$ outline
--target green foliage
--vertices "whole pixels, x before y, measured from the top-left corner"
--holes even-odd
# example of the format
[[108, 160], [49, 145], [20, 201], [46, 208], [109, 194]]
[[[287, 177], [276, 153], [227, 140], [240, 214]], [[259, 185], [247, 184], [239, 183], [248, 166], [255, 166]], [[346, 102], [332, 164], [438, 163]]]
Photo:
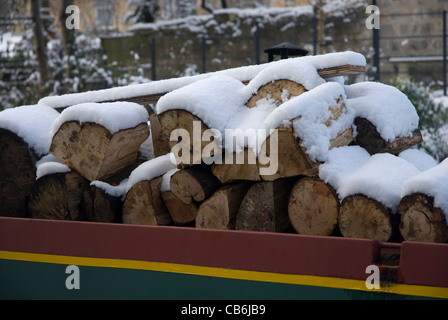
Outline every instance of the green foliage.
[[392, 84], [406, 95], [415, 107], [420, 119], [419, 126], [423, 136], [424, 141], [419, 147], [427, 152], [437, 159], [441, 160], [448, 157], [448, 108], [439, 103], [435, 103], [429, 88], [417, 82], [410, 78], [397, 78]]

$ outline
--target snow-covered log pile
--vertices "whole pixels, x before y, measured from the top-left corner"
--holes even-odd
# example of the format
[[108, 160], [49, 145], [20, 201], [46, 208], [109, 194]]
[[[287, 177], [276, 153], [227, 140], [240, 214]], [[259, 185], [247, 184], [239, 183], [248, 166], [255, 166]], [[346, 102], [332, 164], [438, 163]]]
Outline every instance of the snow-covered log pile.
[[[0, 148], [10, 151], [8, 134], [22, 139], [22, 149], [31, 154], [31, 179], [13, 211], [7, 191], [0, 195], [2, 215], [139, 224], [279, 232], [296, 232], [302, 234], [370, 238], [386, 241], [413, 240], [444, 242], [448, 240], [447, 160], [440, 163], [412, 147], [421, 142], [417, 114], [414, 107], [403, 93], [387, 85], [369, 82], [345, 85], [343, 75], [359, 71], [366, 64], [363, 56], [353, 52], [338, 53], [282, 60], [264, 65], [233, 69], [200, 76], [168, 80], [124, 88], [42, 99], [37, 106], [20, 107], [0, 113]], [[0, 168], [11, 162], [16, 172], [0, 175], [0, 186], [4, 189], [21, 188], [21, 163], [5, 155], [17, 153], [9, 151], [0, 155]], [[144, 94], [159, 97], [154, 114], [148, 115], [145, 98], [141, 104], [132, 101]], [[22, 120], [28, 116], [36, 121], [42, 116], [45, 120], [39, 127]], [[29, 137], [44, 142], [36, 153], [37, 143]], [[424, 206], [425, 213], [426, 221], [421, 215]], [[26, 127], [26, 131], [20, 129], [19, 123]]]

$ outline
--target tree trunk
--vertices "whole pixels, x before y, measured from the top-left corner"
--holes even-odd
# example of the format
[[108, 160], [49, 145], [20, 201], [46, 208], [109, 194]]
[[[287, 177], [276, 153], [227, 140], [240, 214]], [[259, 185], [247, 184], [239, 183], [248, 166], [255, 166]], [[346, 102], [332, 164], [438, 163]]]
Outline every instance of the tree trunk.
[[41, 0], [32, 0], [31, 3], [31, 8], [32, 14], [34, 21], [34, 33], [36, 45], [36, 50], [38, 63], [38, 67], [40, 76], [40, 94], [45, 96], [45, 86], [48, 80], [49, 71], [48, 68], [48, 61], [46, 49], [46, 44], [44, 36], [44, 30], [42, 21], [40, 13], [41, 7]]
[[201, 202], [213, 194], [221, 185], [220, 181], [214, 176], [210, 170], [210, 167], [206, 165], [195, 165], [178, 171], [171, 176], [170, 185], [171, 190], [183, 203], [188, 204], [192, 202], [192, 201]]
[[317, 178], [312, 178], [306, 177], [299, 180], [294, 186], [291, 191], [288, 206], [288, 212], [291, 223], [293, 227], [299, 234], [328, 236], [333, 234], [338, 223], [339, 207], [339, 202], [336, 194], [332, 187], [326, 184], [321, 180]]
[[434, 206], [434, 198], [420, 193], [417, 193], [403, 197], [399, 205], [398, 210], [401, 215], [400, 227], [400, 231], [404, 239], [408, 241], [413, 241], [434, 242], [443, 243], [448, 241], [448, 227], [446, 219], [446, 214], [439, 208]]
[[340, 209], [338, 222], [340, 231], [344, 237], [364, 238], [377, 240], [386, 242], [398, 239], [398, 222], [399, 216], [396, 214], [392, 214], [388, 208], [379, 202], [360, 194], [346, 197], [342, 202]]
[[180, 200], [170, 189], [166, 191], [162, 192], [162, 198], [166, 206], [175, 225], [182, 226], [186, 225], [195, 221], [198, 213], [198, 204], [194, 201], [187, 204]]
[[85, 220], [80, 207], [84, 190], [88, 188], [90, 182], [75, 171], [65, 173], [57, 173], [45, 175], [37, 180], [32, 191], [29, 202], [29, 213], [32, 218], [64, 220]]
[[123, 207], [122, 215], [123, 223], [128, 224], [157, 225], [169, 225], [173, 222], [161, 196], [160, 188], [163, 180], [162, 176], [149, 181], [141, 181], [137, 183], [127, 192]]
[[142, 123], [134, 128], [121, 130], [112, 134], [105, 128], [98, 124], [89, 122], [82, 125], [76, 121], [68, 121], [63, 124], [53, 138], [50, 151], [54, 155], [59, 159], [91, 181], [98, 180], [104, 180], [117, 174], [122, 170], [127, 167], [135, 164], [140, 146], [149, 137], [149, 129], [147, 123]]
[[368, 119], [356, 117], [354, 122], [357, 128], [357, 135], [355, 139], [356, 144], [366, 149], [370, 154], [383, 153], [388, 152], [397, 155], [401, 152], [412, 147], [422, 142], [422, 137], [421, 133], [418, 129], [414, 130], [412, 137], [397, 137], [394, 141], [390, 142], [383, 139], [373, 124]]
[[231, 230], [235, 229], [237, 214], [242, 201], [252, 183], [245, 181], [241, 182], [226, 185], [217, 190], [213, 195], [206, 200], [200, 205], [196, 221], [196, 228], [202, 228]]
[[275, 181], [269, 181], [257, 182], [249, 188], [240, 206], [236, 221], [236, 230], [279, 232], [283, 232], [291, 225], [288, 216], [288, 200], [291, 189], [295, 179], [279, 179]]

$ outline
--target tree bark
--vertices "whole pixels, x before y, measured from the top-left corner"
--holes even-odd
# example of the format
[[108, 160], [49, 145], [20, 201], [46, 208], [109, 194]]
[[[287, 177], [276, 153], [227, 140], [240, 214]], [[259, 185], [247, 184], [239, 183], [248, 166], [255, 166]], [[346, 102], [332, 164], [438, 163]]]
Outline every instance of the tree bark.
[[404, 240], [411, 241], [418, 241], [443, 243], [448, 241], [448, 227], [446, 219], [446, 214], [439, 208], [434, 206], [434, 198], [420, 193], [417, 193], [403, 197], [399, 205], [398, 210], [401, 215], [400, 224], [399, 228]]
[[417, 129], [415, 129], [411, 137], [398, 137], [390, 142], [383, 139], [373, 124], [368, 119], [357, 117], [354, 122], [357, 128], [357, 135], [355, 139], [356, 144], [366, 149], [371, 154], [388, 152], [397, 155], [401, 152], [423, 142], [421, 132]]
[[49, 71], [48, 68], [48, 59], [46, 49], [46, 44], [44, 36], [44, 30], [42, 21], [40, 13], [41, 7], [41, 0], [32, 0], [31, 3], [31, 10], [34, 21], [34, 31], [36, 47], [37, 56], [39, 72], [40, 76], [40, 91], [41, 95], [45, 95], [45, 86], [48, 80]]

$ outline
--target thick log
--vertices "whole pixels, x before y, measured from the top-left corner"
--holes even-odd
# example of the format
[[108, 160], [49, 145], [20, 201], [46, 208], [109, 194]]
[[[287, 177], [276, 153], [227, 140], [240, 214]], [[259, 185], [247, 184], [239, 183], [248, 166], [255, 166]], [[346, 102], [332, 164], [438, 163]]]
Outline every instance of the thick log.
[[272, 167], [275, 171], [265, 175], [260, 169], [268, 169], [274, 163], [262, 164], [259, 160], [258, 165], [261, 175], [262, 180], [267, 181], [273, 181], [280, 178], [298, 176], [298, 175], [317, 176], [320, 163], [312, 161], [306, 152], [306, 150], [300, 146], [300, 139], [296, 138], [293, 127], [279, 127], [276, 132], [277, 136], [277, 143], [273, 144], [271, 141], [272, 139], [272, 135], [268, 137], [261, 147], [261, 154], [265, 154], [272, 159], [277, 160], [277, 166]]
[[59, 159], [67, 164], [71, 168], [76, 170], [90, 181], [106, 179], [115, 175], [125, 168], [135, 163], [137, 158], [140, 145], [149, 137], [149, 129], [147, 123], [142, 123], [134, 128], [121, 130], [112, 134], [104, 126], [94, 123], [87, 123], [81, 124], [76, 121], [69, 121], [62, 124], [54, 136], [49, 151]]
[[8, 180], [0, 180], [0, 216], [17, 217], [27, 217], [27, 196], [19, 186], [15, 182]]
[[89, 181], [83, 177], [78, 173], [74, 171], [63, 173], [56, 173], [45, 175], [37, 179], [31, 193], [28, 207], [31, 218], [45, 219], [68, 220], [86, 220], [80, 208], [83, 192], [89, 187]]
[[[262, 180], [267, 181], [272, 181], [280, 178], [291, 177], [301, 175], [313, 177], [317, 177], [320, 162], [311, 160], [304, 147], [301, 146], [301, 140], [297, 138], [292, 126], [288, 127], [280, 126], [276, 131], [275, 144], [272, 143], [272, 133], [261, 146], [260, 153], [265, 155], [272, 160], [278, 159], [276, 169], [274, 173], [265, 174], [260, 170]], [[331, 139], [329, 149], [337, 147], [349, 145], [353, 140], [353, 131], [351, 127], [338, 134], [336, 138]], [[267, 172], [271, 171], [270, 166], [274, 168], [273, 163], [263, 164], [259, 161], [258, 164], [259, 169], [266, 168]], [[338, 109], [335, 111], [332, 109], [336, 117], [340, 114]], [[332, 116], [326, 123], [328, 125], [333, 118]], [[274, 157], [273, 153], [278, 153]]]
[[167, 137], [164, 133], [159, 119], [157, 114], [151, 114], [149, 118], [151, 130], [151, 136], [153, 143], [153, 147], [155, 158], [166, 154], [170, 152], [169, 136]]
[[420, 193], [416, 193], [402, 198], [402, 199], [398, 207], [398, 210], [401, 216], [399, 229], [401, 234], [405, 240], [410, 241], [432, 242], [443, 243], [448, 241], [448, 226], [445, 213], [439, 208], [434, 206], [434, 198]]
[[326, 184], [321, 180], [317, 178], [304, 177], [297, 182], [292, 188], [288, 204], [288, 210], [289, 218], [293, 227], [299, 234], [328, 236], [334, 234], [336, 228], [338, 223], [339, 207], [339, 202], [336, 193], [332, 187]]
[[233, 153], [230, 161], [224, 158], [220, 163], [216, 163], [212, 165], [212, 173], [218, 178], [221, 183], [226, 183], [234, 181], [244, 180], [253, 181], [260, 181], [261, 179], [259, 172], [259, 168], [257, 163], [257, 159], [253, 151], [245, 148], [241, 154]]
[[354, 120], [357, 130], [357, 135], [355, 139], [356, 144], [366, 149], [371, 154], [388, 152], [389, 153], [397, 155], [401, 152], [414, 146], [422, 142], [423, 141], [421, 132], [417, 129], [415, 129], [412, 136], [408, 137], [397, 137], [392, 141], [386, 141], [381, 136], [374, 125], [368, 119], [358, 117]]
[[384, 242], [397, 240], [399, 236], [398, 227], [399, 214], [394, 214], [383, 204], [375, 200], [361, 194], [354, 195], [346, 197], [342, 202], [340, 208], [338, 224], [341, 232], [344, 237], [362, 238], [379, 240]]
[[163, 176], [161, 176], [149, 181], [145, 180], [139, 182], [132, 186], [127, 193], [124, 202], [122, 212], [122, 219], [123, 223], [128, 224], [157, 225], [169, 225], [173, 223], [170, 215], [161, 196], [160, 188], [163, 180]]
[[171, 192], [175, 194], [179, 200], [186, 204], [193, 202], [191, 201], [201, 202], [214, 193], [221, 185], [220, 181], [212, 173], [209, 166], [205, 165], [194, 165], [196, 166], [187, 167], [174, 173], [171, 177], [170, 182], [170, 186]]
[[281, 79], [279, 80], [271, 81], [261, 86], [257, 91], [257, 93], [252, 96], [247, 103], [248, 108], [256, 107], [259, 100], [264, 99], [274, 99], [276, 104], [279, 105], [292, 97], [297, 96], [307, 91], [302, 85], [298, 83], [291, 80], [285, 79]]
[[267, 181], [257, 182], [249, 188], [241, 204], [237, 215], [236, 226], [237, 230], [259, 231], [278, 232], [282, 232], [291, 226], [288, 216], [288, 200], [291, 189], [295, 179], [279, 179], [275, 181]]
[[162, 198], [166, 206], [175, 225], [182, 226], [189, 224], [194, 222], [197, 216], [198, 212], [198, 204], [194, 201], [187, 204], [182, 201], [170, 190], [162, 191]]
[[[213, 151], [221, 149], [221, 141], [207, 141], [207, 139], [202, 139], [205, 131], [209, 129], [207, 125], [199, 118], [187, 111], [183, 110], [168, 110], [158, 115], [159, 121], [166, 139], [169, 143], [169, 149], [175, 156], [178, 163], [179, 167], [184, 167], [201, 163], [203, 159], [202, 155], [205, 147], [211, 152], [207, 152], [207, 156], [213, 157], [217, 155]], [[175, 133], [187, 133], [187, 137], [177, 136], [176, 138]], [[190, 154], [183, 154], [183, 152], [187, 152]]]
[[36, 162], [38, 158], [34, 151], [28, 145], [23, 139], [12, 132], [8, 130], [0, 128], [0, 182], [1, 186], [0, 199], [0, 215], [22, 217], [26, 217], [26, 211], [22, 208], [26, 206], [26, 202], [36, 179]]
[[84, 192], [83, 196], [82, 205], [82, 209], [86, 217], [87, 221], [99, 222], [118, 223], [122, 223], [122, 216], [123, 200], [121, 196], [115, 196], [108, 193], [103, 189], [91, 184]]
[[238, 182], [226, 185], [217, 190], [213, 195], [206, 200], [200, 205], [196, 220], [196, 227], [199, 228], [220, 229], [227, 230], [235, 230], [236, 218], [242, 201], [248, 190], [252, 184], [251, 182], [244, 181], [242, 182]]

